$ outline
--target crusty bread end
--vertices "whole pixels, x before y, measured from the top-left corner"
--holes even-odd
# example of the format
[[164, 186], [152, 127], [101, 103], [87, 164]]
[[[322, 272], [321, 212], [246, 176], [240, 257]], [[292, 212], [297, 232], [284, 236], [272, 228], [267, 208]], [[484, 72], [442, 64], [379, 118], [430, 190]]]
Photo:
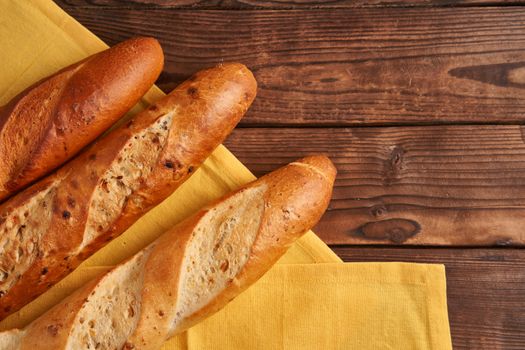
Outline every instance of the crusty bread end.
[[323, 156], [311, 156], [285, 166], [218, 200], [176, 226], [133, 257], [101, 277], [87, 284], [24, 329], [0, 333], [0, 349], [158, 349], [164, 341], [217, 311], [256, 281], [284, 254], [291, 244], [318, 221], [329, 204], [336, 171], [329, 159]]

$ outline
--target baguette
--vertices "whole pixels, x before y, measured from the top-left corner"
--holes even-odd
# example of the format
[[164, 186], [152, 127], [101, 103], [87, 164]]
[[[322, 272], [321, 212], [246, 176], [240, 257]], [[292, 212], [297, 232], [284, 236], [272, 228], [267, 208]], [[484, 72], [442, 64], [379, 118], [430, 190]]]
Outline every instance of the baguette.
[[35, 180], [45, 175], [69, 159], [108, 128], [137, 102], [155, 82], [163, 67], [163, 53], [159, 44], [154, 38], [135, 38], [124, 42], [68, 67], [26, 89], [0, 109], [0, 189], [0, 200], [4, 199]]
[[255, 97], [256, 83], [252, 73], [242, 64], [226, 64], [198, 73], [161, 100], [93, 145], [79, 156], [56, 172], [0, 205], [0, 317], [3, 318], [26, 304], [62, 278], [90, 255], [133, 224], [139, 217], [166, 198], [190, 176], [235, 127]]
[[271, 173], [210, 205], [179, 224], [125, 262], [83, 286], [22, 330], [12, 330], [0, 333], [0, 349], [157, 349], [170, 337], [183, 331], [217, 311], [256, 281], [281, 257], [291, 244], [318, 221], [329, 203], [336, 171], [329, 159], [323, 156], [312, 156], [300, 160]]

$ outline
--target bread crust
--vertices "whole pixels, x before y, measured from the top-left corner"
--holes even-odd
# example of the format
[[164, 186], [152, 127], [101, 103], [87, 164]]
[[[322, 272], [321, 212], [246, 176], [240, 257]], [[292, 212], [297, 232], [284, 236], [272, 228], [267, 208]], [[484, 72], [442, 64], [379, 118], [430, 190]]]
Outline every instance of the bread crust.
[[[133, 120], [117, 129], [87, 149], [80, 155], [53, 174], [32, 186], [0, 205], [0, 218], [12, 217], [14, 212], [19, 211], [13, 221], [21, 219], [25, 213], [20, 212], [21, 205], [50, 186], [54, 186], [50, 221], [41, 238], [29, 247], [22, 247], [22, 257], [31, 256], [31, 264], [19, 277], [11, 288], [2, 291], [0, 298], [0, 319], [19, 309], [61, 279], [84, 260], [134, 223], [137, 219], [166, 198], [192, 174], [227, 136], [243, 116], [255, 97], [256, 91], [256, 82], [251, 72], [241, 64], [232, 63], [221, 65], [198, 73], [161, 100], [136, 116]], [[140, 132], [150, 127], [165, 115], [172, 115], [171, 125], [167, 131], [166, 139], [148, 173], [136, 180], [137, 184], [124, 199], [123, 206], [108, 227], [86, 242], [86, 228], [90, 217], [94, 216], [92, 205], [95, 190], [103, 185], [102, 181], [109, 168], [121, 161], [122, 152]], [[14, 253], [10, 251], [0, 251], [0, 271], [8, 264], [7, 258]], [[0, 240], [10, 224], [8, 218], [0, 223]]]
[[[14, 329], [10, 335], [20, 341], [20, 349], [30, 349], [38, 344], [45, 349], [64, 349], [79, 345], [78, 339], [72, 339], [73, 330], [84, 329], [80, 334], [90, 335], [89, 331], [80, 320], [79, 314], [89, 301], [91, 295], [103, 290], [102, 281], [110, 282], [118, 278], [117, 274], [144, 258], [139, 265], [143, 277], [136, 289], [140, 297], [132, 329], [125, 330], [126, 343], [106, 344], [100, 348], [145, 349], [159, 349], [164, 341], [216, 312], [256, 281], [286, 252], [290, 245], [318, 221], [327, 207], [331, 196], [336, 171], [329, 159], [323, 156], [310, 156], [275, 171], [214, 202], [168, 231], [133, 257], [114, 268], [104, 275], [90, 282], [21, 331]], [[201, 288], [186, 284], [183, 277], [186, 265], [196, 271], [205, 268], [204, 264], [209, 258], [219, 259], [214, 247], [213, 254], [207, 255], [201, 249], [199, 241], [193, 242], [203, 227], [223, 227], [223, 216], [216, 217], [214, 222], [205, 221], [206, 217], [225, 208], [233, 216], [247, 214], [236, 223], [241, 226], [232, 229], [242, 235], [247, 229], [242, 223], [251, 222], [254, 211], [243, 212], [240, 207], [231, 207], [234, 202], [251, 209], [256, 207], [260, 217], [256, 221], [254, 241], [244, 243], [244, 247], [237, 246], [230, 253], [229, 257], [232, 264], [244, 248], [249, 257], [238, 269], [233, 277], [220, 284], [219, 292], [209, 296], [211, 300], [193, 312], [178, 306], [183, 295], [209, 293], [212, 289]], [[125, 310], [113, 310], [110, 315], [89, 315], [96, 322], [104, 322], [113, 317], [120, 317]], [[192, 244], [201, 254], [195, 262], [189, 254]], [[221, 264], [220, 271], [208, 277], [216, 277], [234, 267]], [[212, 235], [200, 237], [215, 244], [213, 235], [218, 234], [213, 230]], [[94, 334], [91, 341], [96, 343], [106, 339]], [[2, 338], [8, 338], [6, 333], [0, 333], [0, 349], [2, 349]], [[90, 305], [92, 309], [98, 305]]]
[[122, 42], [109, 49], [93, 55], [54, 74], [36, 83], [20, 93], [6, 105], [0, 109], [0, 165], [0, 200], [5, 199], [30, 183], [47, 174], [75, 155], [85, 146], [101, 134], [137, 103], [158, 78], [163, 66], [163, 52], [157, 40], [146, 37], [138, 37]]
[[218, 311], [243, 291], [263, 276], [291, 246], [294, 242], [310, 229], [317, 224], [329, 204], [337, 171], [330, 159], [325, 156], [318, 155], [303, 158], [273, 172], [255, 182], [250, 186], [257, 186], [258, 182], [268, 184], [268, 189], [264, 199], [265, 207], [258, 234], [251, 248], [249, 259], [240, 272], [218, 296], [209, 304], [183, 320], [170, 335], [177, 334], [187, 329]]

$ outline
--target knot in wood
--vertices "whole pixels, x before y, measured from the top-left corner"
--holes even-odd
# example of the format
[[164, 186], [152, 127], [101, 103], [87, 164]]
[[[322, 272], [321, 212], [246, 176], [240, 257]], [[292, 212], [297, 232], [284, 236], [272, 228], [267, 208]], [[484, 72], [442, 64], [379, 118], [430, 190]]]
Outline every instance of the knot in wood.
[[389, 158], [385, 161], [384, 166], [384, 183], [388, 185], [395, 181], [398, 178], [400, 170], [402, 170], [403, 166], [404, 156], [404, 152], [402, 148], [396, 145], [392, 150]]
[[417, 222], [412, 220], [396, 218], [397, 219], [391, 219], [367, 223], [358, 228], [355, 232], [356, 235], [368, 240], [386, 240], [396, 244], [400, 244], [403, 243], [420, 232], [421, 228]]

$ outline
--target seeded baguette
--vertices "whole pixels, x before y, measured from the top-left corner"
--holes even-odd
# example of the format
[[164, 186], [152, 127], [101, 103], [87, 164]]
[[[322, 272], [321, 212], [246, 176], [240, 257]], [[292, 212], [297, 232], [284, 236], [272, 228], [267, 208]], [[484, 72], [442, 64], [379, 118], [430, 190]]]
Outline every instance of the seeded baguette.
[[154, 83], [163, 68], [163, 53], [158, 41], [152, 38], [139, 37], [125, 41], [107, 50], [91, 56], [40, 81], [25, 90], [15, 97], [5, 106], [0, 109], [0, 191], [0, 200], [4, 199], [35, 180], [47, 174], [73, 156], [107, 129], [134, 105]]
[[234, 128], [254, 99], [256, 92], [256, 82], [251, 72], [244, 65], [231, 63], [199, 72], [167, 96], [138, 115], [131, 121], [112, 132], [55, 173], [0, 205], [0, 319], [19, 309], [61, 279], [90, 255], [126, 229], [145, 213], [166, 198], [191, 175]]
[[290, 164], [257, 180], [208, 206], [176, 226], [127, 261], [88, 283], [22, 330], [11, 330], [0, 334], [0, 349], [157, 349], [169, 338], [183, 331], [219, 310], [258, 279], [284, 254], [291, 244], [318, 221], [329, 204], [336, 171], [329, 159], [323, 156], [311, 156]]

